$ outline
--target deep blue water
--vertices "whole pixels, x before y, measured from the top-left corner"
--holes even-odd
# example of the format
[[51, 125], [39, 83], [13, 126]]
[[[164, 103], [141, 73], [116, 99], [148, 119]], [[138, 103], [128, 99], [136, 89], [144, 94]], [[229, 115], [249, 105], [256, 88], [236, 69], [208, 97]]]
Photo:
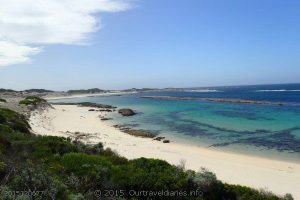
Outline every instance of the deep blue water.
[[[277, 85], [264, 85], [242, 86], [219, 87], [197, 88], [190, 88], [184, 89], [179, 92], [171, 92], [147, 93], [148, 96], [155, 95], [160, 95], [182, 97], [198, 97], [203, 98], [201, 97], [214, 98], [234, 98], [254, 100], [261, 100], [266, 101], [281, 102], [300, 103], [300, 84], [279, 84]], [[145, 94], [136, 94], [139, 96]], [[211, 92], [205, 92], [206, 90]]]
[[[137, 93], [119, 96], [101, 97], [92, 97], [58, 100], [63, 101], [79, 102], [86, 101], [109, 104], [119, 107], [127, 107], [135, 109], [139, 114], [132, 117], [122, 117], [116, 113], [112, 115], [115, 120], [108, 123], [128, 124], [142, 129], [153, 130], [169, 138], [173, 141], [178, 141], [211, 148], [215, 148], [226, 151], [232, 151], [270, 157], [275, 157], [281, 159], [291, 159], [300, 163], [300, 84], [282, 85], [246, 86], [201, 88], [190, 88], [179, 91]], [[188, 100], [190, 101], [176, 100], [146, 99], [139, 97], [144, 96], [164, 96], [189, 97], [230, 98], [284, 102], [285, 106], [273, 105], [265, 105], [243, 104], [212, 102], [197, 100]]]

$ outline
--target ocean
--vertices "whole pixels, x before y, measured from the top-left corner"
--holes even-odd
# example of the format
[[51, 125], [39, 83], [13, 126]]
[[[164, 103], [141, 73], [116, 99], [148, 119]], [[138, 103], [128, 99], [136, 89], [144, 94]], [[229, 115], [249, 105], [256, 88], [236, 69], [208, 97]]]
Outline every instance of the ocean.
[[[300, 84], [280, 84], [275, 85], [236, 86], [224, 87], [188, 88], [172, 91], [147, 92], [127, 94], [119, 96], [96, 96], [67, 99], [53, 100], [50, 102], [92, 102], [113, 105], [119, 108], [131, 108], [137, 112], [137, 115], [129, 117], [123, 117], [116, 113], [111, 114], [111, 118], [115, 119], [107, 122], [111, 124], [122, 124], [139, 129], [150, 130], [171, 140], [171, 142], [178, 142], [219, 150], [265, 157], [273, 159], [286, 160], [300, 162]], [[205, 98], [233, 98], [260, 101], [265, 101], [274, 102], [274, 104], [244, 104], [236, 103], [214, 102], [202, 100], [180, 100], [150, 99], [140, 98], [144, 96], [163, 96], [182, 97]], [[284, 103], [280, 106], [276, 103]]]

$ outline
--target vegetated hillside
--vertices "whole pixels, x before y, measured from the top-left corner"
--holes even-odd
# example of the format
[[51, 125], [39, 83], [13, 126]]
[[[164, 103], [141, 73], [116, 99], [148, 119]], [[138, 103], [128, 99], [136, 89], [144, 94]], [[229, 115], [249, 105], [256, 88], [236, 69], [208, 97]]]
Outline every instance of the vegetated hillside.
[[43, 89], [27, 89], [29, 90], [24, 90], [24, 92], [31, 93], [52, 93], [55, 91]]
[[105, 90], [104, 90], [96, 88], [91, 88], [93, 89], [85, 89], [73, 90], [69, 90], [66, 92], [70, 94], [74, 94], [89, 93], [93, 94], [96, 93], [102, 93], [107, 91]]
[[41, 103], [46, 103], [46, 100], [37, 96], [27, 96], [27, 97], [19, 102], [19, 104], [28, 105], [26, 106], [31, 105], [37, 105]]
[[0, 88], [0, 93], [9, 92], [17, 92], [15, 90], [9, 89]]
[[[56, 199], [60, 200], [71, 199], [75, 200], [86, 199], [147, 199], [147, 195], [154, 199], [196, 199], [219, 200], [223, 199], [234, 200], [240, 199], [249, 200], [261, 200], [265, 199], [270, 200], [284, 199], [267, 192], [260, 192], [247, 187], [225, 184], [218, 180], [214, 174], [204, 169], [198, 172], [187, 170], [182, 166], [174, 166], [164, 161], [156, 159], [148, 159], [144, 158], [129, 160], [118, 155], [109, 149], [104, 149], [101, 143], [92, 146], [84, 144], [78, 141], [72, 141], [66, 138], [49, 136], [37, 136], [30, 133], [30, 128], [27, 122], [23, 116], [13, 111], [6, 109], [0, 109], [0, 199]], [[158, 192], [163, 192], [163, 196], [153, 195]], [[288, 194], [285, 199], [291, 199]]]
[[151, 91], [158, 90], [160, 89], [154, 88], [133, 88], [129, 89], [121, 90], [124, 92], [146, 92]]

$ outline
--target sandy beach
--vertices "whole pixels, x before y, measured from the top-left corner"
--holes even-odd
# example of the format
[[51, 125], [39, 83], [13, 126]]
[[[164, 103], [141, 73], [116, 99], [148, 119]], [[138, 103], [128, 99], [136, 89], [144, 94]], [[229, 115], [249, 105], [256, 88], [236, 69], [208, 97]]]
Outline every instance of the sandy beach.
[[53, 109], [49, 109], [44, 111], [34, 111], [30, 118], [30, 124], [33, 130], [36, 134], [69, 137], [78, 137], [83, 141], [90, 144], [102, 142], [105, 147], [109, 147], [119, 153], [120, 155], [130, 159], [142, 157], [163, 159], [173, 164], [178, 165], [183, 159], [187, 169], [199, 170], [202, 166], [215, 173], [219, 179], [225, 182], [233, 184], [239, 184], [259, 189], [261, 188], [269, 190], [277, 194], [282, 195], [286, 193], [291, 193], [295, 199], [300, 199], [300, 164], [245, 155], [230, 153], [172, 142], [167, 144], [147, 138], [141, 138], [128, 135], [100, 120], [99, 115], [104, 116], [108, 113], [102, 112], [92, 112], [88, 111], [90, 108], [73, 105], [54, 105]]

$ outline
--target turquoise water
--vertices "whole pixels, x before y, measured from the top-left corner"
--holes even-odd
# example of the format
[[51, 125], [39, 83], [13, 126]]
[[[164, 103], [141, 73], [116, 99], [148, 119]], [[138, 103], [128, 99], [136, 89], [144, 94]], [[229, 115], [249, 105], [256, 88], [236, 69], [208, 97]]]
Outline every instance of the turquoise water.
[[[260, 156], [286, 160], [292, 160], [296, 162], [300, 162], [300, 106], [297, 104], [298, 96], [293, 96], [293, 101], [285, 100], [287, 104], [283, 106], [224, 103], [195, 100], [186, 101], [178, 100], [170, 100], [148, 99], [140, 98], [141, 96], [158, 95], [170, 95], [170, 93], [159, 92], [157, 93], [148, 93], [130, 94], [121, 96], [76, 98], [72, 99], [58, 100], [65, 102], [81, 102], [86, 101], [114, 105], [120, 108], [130, 107], [140, 114], [130, 117], [123, 117], [116, 113], [112, 114], [114, 120], [107, 123], [118, 124], [127, 124], [138, 128], [157, 131], [161, 135], [165, 136], [172, 141], [176, 141], [204, 147], [227, 151], [232, 151], [245, 154], [252, 154]], [[198, 94], [191, 93], [175, 92], [173, 96], [191, 96]], [[299, 95], [295, 89], [293, 95]], [[211, 97], [212, 93], [206, 94]], [[247, 99], [254, 99], [249, 97]], [[200, 95], [206, 95], [201, 93]]]

